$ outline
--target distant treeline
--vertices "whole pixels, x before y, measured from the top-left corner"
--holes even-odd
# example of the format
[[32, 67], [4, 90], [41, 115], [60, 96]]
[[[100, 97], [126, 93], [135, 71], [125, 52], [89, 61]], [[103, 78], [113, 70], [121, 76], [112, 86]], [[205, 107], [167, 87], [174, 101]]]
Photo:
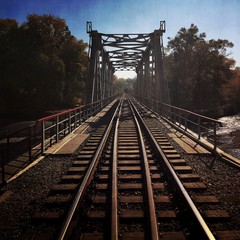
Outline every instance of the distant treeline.
[[165, 73], [169, 88], [170, 102], [173, 105], [202, 113], [210, 116], [217, 117], [222, 115], [240, 113], [240, 68], [235, 67], [235, 60], [228, 58], [227, 49], [233, 47], [233, 44], [227, 40], [212, 40], [206, 41], [206, 33], [199, 33], [199, 29], [194, 25], [192, 24], [189, 29], [181, 28], [175, 37], [169, 40], [166, 50], [165, 63]]
[[65, 106], [71, 106], [83, 99], [84, 83], [86, 75], [87, 57], [86, 49], [87, 45], [82, 40], [78, 41], [70, 32], [64, 20], [54, 16], [46, 15], [41, 16], [33, 14], [27, 17], [27, 21], [20, 25], [13, 19], [0, 19], [0, 110], [1, 115], [28, 112], [42, 112], [47, 110]]

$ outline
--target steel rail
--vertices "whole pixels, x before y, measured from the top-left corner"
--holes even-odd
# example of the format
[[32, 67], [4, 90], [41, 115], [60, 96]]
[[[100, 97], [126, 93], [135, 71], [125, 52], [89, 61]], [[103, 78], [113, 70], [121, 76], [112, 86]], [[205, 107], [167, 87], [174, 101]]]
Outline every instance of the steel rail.
[[166, 157], [161, 149], [158, 144], [156, 140], [147, 126], [143, 119], [137, 111], [135, 106], [133, 105], [134, 109], [135, 108], [138, 119], [140, 119], [141, 123], [143, 127], [146, 131], [149, 137], [149, 138], [154, 145], [155, 148], [160, 155], [166, 167], [174, 181], [175, 181], [176, 185], [180, 191], [193, 215], [198, 223], [203, 235], [204, 239], [215, 240], [215, 238], [213, 234], [204, 220], [202, 216], [193, 202], [191, 198], [175, 172]]
[[157, 240], [159, 239], [158, 223], [156, 213], [154, 198], [153, 190], [150, 172], [150, 168], [147, 155], [146, 148], [144, 141], [143, 136], [139, 122], [135, 114], [137, 110], [134, 107], [131, 101], [129, 101], [129, 105], [133, 115], [134, 120], [138, 133], [138, 135], [142, 157], [143, 160], [142, 165], [144, 169], [145, 184], [145, 188], [147, 201], [147, 207], [148, 211], [147, 213], [149, 228], [150, 235], [148, 239]]
[[110, 235], [112, 240], [117, 240], [118, 238], [119, 225], [118, 212], [118, 192], [117, 187], [118, 181], [117, 174], [117, 165], [118, 153], [117, 149], [118, 145], [118, 134], [119, 120], [121, 113], [123, 100], [121, 100], [120, 106], [117, 119], [116, 122], [114, 134], [113, 147], [113, 155], [112, 166], [112, 170], [111, 193], [111, 200], [110, 198], [111, 204], [110, 202], [111, 206], [111, 223], [110, 221], [111, 227], [111, 231]]
[[73, 216], [82, 200], [88, 186], [89, 186], [92, 177], [95, 172], [98, 163], [110, 133], [111, 129], [112, 129], [114, 120], [120, 105], [120, 101], [114, 113], [101, 141], [94, 155], [90, 165], [84, 177], [82, 182], [79, 187], [77, 192], [73, 200], [73, 202], [68, 212], [62, 225], [61, 230], [59, 234], [57, 239], [60, 240], [67, 239], [65, 238], [68, 232], [69, 226], [73, 217]]

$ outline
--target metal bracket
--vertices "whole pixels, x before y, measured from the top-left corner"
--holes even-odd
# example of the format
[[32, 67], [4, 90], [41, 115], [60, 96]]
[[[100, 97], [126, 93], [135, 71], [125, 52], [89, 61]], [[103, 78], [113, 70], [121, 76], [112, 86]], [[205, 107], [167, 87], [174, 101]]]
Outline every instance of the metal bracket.
[[165, 32], [166, 30], [166, 22], [164, 21], [160, 21], [160, 31]]
[[87, 20], [86, 27], [86, 31], [88, 34], [92, 32], [92, 22], [88, 22]]

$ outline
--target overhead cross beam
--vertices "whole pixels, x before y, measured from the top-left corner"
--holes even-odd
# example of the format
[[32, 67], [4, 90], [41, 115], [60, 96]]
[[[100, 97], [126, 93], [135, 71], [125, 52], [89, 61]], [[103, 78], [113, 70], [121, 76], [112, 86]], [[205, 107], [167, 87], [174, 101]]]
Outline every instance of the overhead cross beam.
[[150, 35], [148, 34], [101, 34], [102, 41], [102, 45], [107, 49], [109, 56], [110, 60], [112, 63], [115, 70], [115, 71], [124, 70], [128, 70], [129, 68], [134, 71], [136, 71], [137, 66], [142, 54], [148, 45], [150, 37]]
[[89, 72], [86, 86], [87, 88], [87, 102], [91, 102], [113, 95], [113, 73], [116, 71], [135, 71], [137, 74], [137, 94], [143, 97], [147, 97], [166, 102], [166, 88], [163, 76], [163, 62], [162, 58], [163, 54], [162, 36], [165, 31], [165, 21], [160, 21], [160, 28], [151, 33], [145, 34], [109, 34], [99, 33], [96, 31], [92, 30], [92, 23], [87, 21], [87, 34], [88, 32], [90, 37], [89, 46]]

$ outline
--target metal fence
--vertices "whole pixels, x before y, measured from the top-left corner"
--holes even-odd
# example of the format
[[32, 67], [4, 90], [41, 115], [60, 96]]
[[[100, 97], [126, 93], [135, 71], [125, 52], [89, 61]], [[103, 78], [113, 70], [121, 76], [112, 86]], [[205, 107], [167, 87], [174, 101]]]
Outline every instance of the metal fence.
[[33, 124], [27, 127], [16, 132], [10, 134], [6, 133], [0, 135], [0, 147], [1, 175], [0, 184], [2, 185], [6, 183], [7, 176], [6, 169], [6, 165], [10, 162], [19, 158], [22, 160], [18, 162], [23, 162], [24, 167], [29, 164], [35, 159], [41, 155], [43, 155], [47, 148], [51, 147], [51, 146], [59, 141], [72, 132], [90, 117], [95, 115], [99, 112], [113, 100], [116, 97], [114, 96], [108, 98], [94, 102], [90, 104], [85, 105], [49, 116], [39, 119]]
[[[223, 124], [215, 119], [211, 118], [180, 108], [174, 106], [150, 99], [141, 97], [135, 97], [150, 109], [157, 113], [164, 119], [178, 128], [182, 132], [211, 151], [216, 152], [217, 146], [217, 126], [221, 126]], [[207, 144], [203, 140], [203, 136], [207, 133], [213, 137], [207, 139], [211, 142], [211, 145]]]

